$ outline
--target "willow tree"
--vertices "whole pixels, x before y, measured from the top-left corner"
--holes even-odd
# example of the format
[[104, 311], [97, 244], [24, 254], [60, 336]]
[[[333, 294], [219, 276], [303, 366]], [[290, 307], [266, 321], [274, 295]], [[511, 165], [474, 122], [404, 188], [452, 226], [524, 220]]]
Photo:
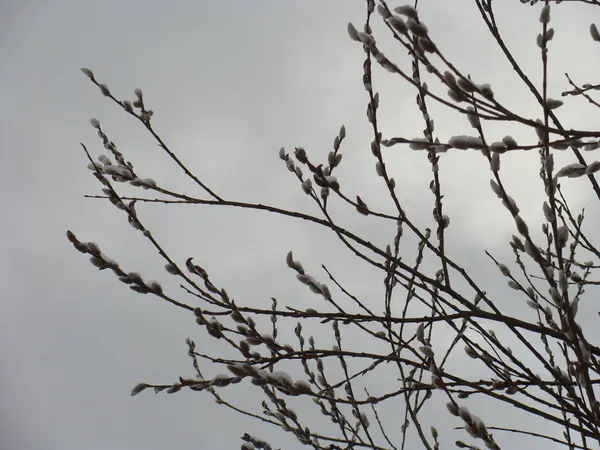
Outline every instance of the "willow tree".
[[[68, 230], [67, 239], [99, 269], [112, 271], [118, 280], [137, 293], [153, 296], [189, 312], [200, 328], [186, 341], [196, 374], [164, 384], [141, 383], [133, 388], [132, 395], [147, 391], [214, 396], [218, 405], [263, 421], [294, 435], [302, 444], [317, 449], [366, 448], [403, 448], [418, 439], [426, 449], [438, 449], [453, 433], [424, 412], [429, 408], [453, 427], [465, 427], [456, 447], [501, 449], [508, 436], [527, 442], [531, 438], [573, 448], [597, 448], [600, 438], [600, 404], [597, 399], [600, 350], [594, 330], [581, 327], [581, 310], [596, 314], [584, 292], [600, 282], [594, 279], [600, 258], [594, 224], [585, 227], [584, 210], [574, 211], [563, 188], [580, 176], [590, 191], [588, 211], [600, 197], [600, 188], [594, 175], [600, 168], [588, 152], [600, 148], [600, 131], [581, 129], [560, 113], [565, 102], [577, 102], [593, 114], [600, 106], [594, 96], [600, 85], [580, 83], [565, 73], [563, 92], [550, 92], [548, 64], [556, 38], [576, 40], [577, 36], [562, 36], [552, 26], [551, 16], [576, 7], [598, 12], [598, 0], [514, 3], [515, 15], [525, 8], [539, 8], [536, 42], [526, 42], [539, 64], [542, 79], [534, 81], [520, 66], [503, 39], [492, 0], [475, 0], [473, 4], [503, 58], [530, 96], [522, 100], [539, 113], [534, 118], [507, 106], [491, 85], [461, 70], [445, 53], [445, 43], [435, 40], [418, 8], [408, 5], [394, 7], [382, 1], [367, 0], [365, 24], [348, 24], [346, 31], [364, 57], [362, 72], [367, 121], [373, 133], [370, 142], [356, 144], [372, 154], [373, 168], [365, 172], [380, 186], [379, 195], [388, 197], [387, 208], [369, 207], [369, 199], [357, 193], [352, 180], [337, 176], [347, 142], [346, 127], [342, 125], [327, 153], [297, 147], [291, 152], [282, 147], [278, 155], [291, 178], [313, 203], [315, 214], [260, 202], [252, 203], [221, 196], [183, 162], [155, 128], [153, 114], [140, 88], [132, 101], [119, 99], [88, 69], [81, 70], [109, 101], [136, 119], [197, 188], [195, 192], [177, 192], [164, 183], [141, 175], [97, 119], [90, 120], [105, 148], [101, 155], [82, 145], [103, 194], [90, 196], [108, 200], [153, 247], [168, 276], [178, 278], [182, 291], [171, 292], [104, 253], [96, 243], [84, 241]], [[211, 262], [192, 255], [173, 255], [156, 239], [146, 219], [135, 208], [142, 203], [185, 204], [198, 208], [232, 208], [278, 215], [329, 231], [332, 240], [339, 240], [351, 255], [380, 273], [384, 293], [368, 300], [345, 289], [343, 277], [312, 261], [300, 261], [292, 251], [280, 257], [308, 294], [323, 298], [312, 308], [300, 308], [290, 302], [272, 298], [270, 308], [259, 307], [248, 298], [233, 298], [211, 272]], [[484, 159], [489, 167], [489, 185], [474, 188], [492, 191], [498, 200], [488, 208], [513, 217], [514, 230], [507, 246], [513, 261], [502, 261], [482, 247], [480, 264], [492, 264], [498, 277], [479, 279], [448, 250], [452, 213], [444, 204], [443, 163], [455, 152], [467, 152], [473, 158]], [[411, 86], [416, 96], [415, 113], [422, 117], [423, 132], [406, 137], [383, 134], [376, 75], [388, 71], [396, 82]], [[433, 213], [425, 227], [411, 216], [405, 201], [408, 196], [388, 163], [390, 155], [417, 154], [430, 164], [430, 176], [422, 180], [430, 189]], [[543, 192], [541, 223], [528, 223], [503, 178], [501, 160], [528, 152], [539, 153], [539, 166], [529, 172], [531, 185]], [[353, 222], [340, 223], [331, 212], [332, 204], [373, 221], [375, 228], [390, 223], [395, 231], [386, 245], [379, 246], [353, 230]], [[458, 115], [453, 136], [437, 134], [432, 109], [442, 107]], [[505, 404], [527, 417], [520, 428], [506, 428], [494, 412]], [[244, 389], [263, 399], [252, 412], [236, 406], [235, 389]], [[274, 449], [277, 443], [240, 431], [243, 449]], [[228, 354], [207, 354], [211, 340], [218, 340], [230, 347]], [[517, 126], [529, 131], [530, 140], [518, 142], [511, 132]], [[600, 42], [600, 33], [593, 23], [582, 37]], [[391, 44], [379, 44], [373, 28], [376, 22]], [[504, 280], [512, 290], [511, 302], [503, 301], [506, 293], [496, 287]], [[504, 131], [504, 138], [488, 131], [492, 125]], [[293, 338], [281, 335], [282, 328], [294, 329]], [[380, 383], [381, 371], [393, 382]], [[556, 155], [569, 164], [554, 165]]]

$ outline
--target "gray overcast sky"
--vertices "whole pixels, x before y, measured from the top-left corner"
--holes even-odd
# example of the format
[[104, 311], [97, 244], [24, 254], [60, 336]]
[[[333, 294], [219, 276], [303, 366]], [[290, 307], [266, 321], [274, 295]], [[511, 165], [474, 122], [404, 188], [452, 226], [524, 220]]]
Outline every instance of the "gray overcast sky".
[[[145, 393], [131, 399], [128, 392], [138, 381], [173, 383], [179, 375], [194, 376], [184, 341], [190, 335], [201, 346], [216, 346], [188, 313], [128, 290], [107, 272], [98, 273], [63, 237], [70, 228], [84, 241], [93, 240], [127, 269], [162, 281], [177, 298], [192, 303], [163, 270], [158, 256], [111, 205], [82, 196], [101, 191], [78, 144], [83, 141], [96, 157], [103, 149], [88, 121], [95, 116], [138, 171], [163, 186], [199, 195], [140, 125], [105, 99], [78, 69], [89, 66], [119, 99], [133, 98], [133, 88], [141, 87], [155, 115], [154, 126], [187, 165], [221, 195], [240, 200], [262, 202], [318, 213], [276, 155], [280, 147], [305, 146], [311, 158], [324, 160], [341, 123], [349, 130], [338, 175], [342, 183], [372, 206], [390, 208], [368, 147], [371, 138], [364, 114], [367, 98], [361, 83], [362, 49], [347, 36], [346, 23], [362, 24], [364, 1], [140, 1], [34, 0], [0, 4], [0, 168], [3, 250], [0, 254], [1, 305], [0, 336], [0, 448], [26, 450], [236, 449], [244, 431], [272, 439], [272, 445], [295, 449], [299, 444], [273, 429], [244, 420], [216, 406], [209, 396], [186, 392], [170, 396]], [[366, 297], [381, 293], [381, 278], [352, 257], [330, 234], [301, 223], [252, 212], [139, 205], [139, 209], [157, 237], [179, 262], [192, 255], [241, 303], [269, 306], [272, 295], [284, 303], [309, 307], [316, 299], [299, 286], [283, 261], [290, 249], [312, 273], [325, 277], [319, 266], [326, 263], [354, 294]], [[508, 259], [506, 243], [514, 231], [512, 220], [488, 189], [489, 169], [475, 153], [452, 153], [441, 158], [446, 207], [451, 219], [449, 251], [481, 281], [502, 296], [509, 292], [483, 252], [483, 247]], [[470, 0], [440, 1], [422, 0], [421, 16], [444, 53], [478, 82], [489, 82], [503, 102], [528, 117], [538, 118], [538, 109], [491, 41]], [[565, 67], [577, 82], [591, 82], [599, 67], [588, 32], [590, 7], [560, 5], [552, 16], [557, 35], [552, 45], [550, 90], [555, 98], [566, 88]], [[395, 148], [388, 161], [407, 209], [420, 226], [432, 226], [429, 165], [424, 154]], [[498, 17], [508, 45], [531, 78], [539, 81], [540, 65], [536, 39], [539, 10], [512, 0], [498, 1]], [[419, 137], [424, 124], [413, 102], [415, 94], [400, 80], [378, 69], [375, 88], [380, 91], [383, 136]], [[540, 223], [543, 192], [537, 174], [538, 155], [534, 153], [505, 156], [502, 176], [528, 221]], [[392, 240], [394, 230], [339, 207], [339, 218], [380, 246]], [[466, 120], [431, 106], [439, 139], [471, 132]], [[561, 109], [567, 127], [591, 129], [598, 121], [580, 100]], [[464, 436], [450, 429], [459, 425], [439, 409], [427, 412], [449, 443]], [[379, 25], [375, 27], [384, 52], [407, 69], [410, 62]], [[495, 124], [488, 127], [492, 140], [511, 133], [518, 139], [533, 141], [532, 131]], [[588, 183], [576, 179], [565, 186], [576, 209], [587, 201]], [[240, 388], [235, 395], [243, 405], [260, 409], [257, 398]], [[521, 415], [500, 414], [501, 425], [518, 425]], [[572, 162], [566, 153], [556, 160]], [[207, 376], [219, 370], [206, 367]]]

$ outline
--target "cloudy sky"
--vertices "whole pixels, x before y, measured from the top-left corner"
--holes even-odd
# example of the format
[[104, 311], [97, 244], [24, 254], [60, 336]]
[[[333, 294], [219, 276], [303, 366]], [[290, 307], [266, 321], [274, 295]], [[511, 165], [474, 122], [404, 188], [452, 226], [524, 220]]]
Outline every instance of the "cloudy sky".
[[[201, 196], [197, 187], [186, 179], [139, 123], [105, 99], [78, 69], [89, 66], [119, 99], [133, 99], [133, 89], [142, 87], [157, 130], [182, 161], [222, 197], [258, 202], [319, 214], [277, 155], [280, 147], [304, 146], [312, 159], [324, 161], [341, 124], [348, 129], [338, 178], [351, 195], [359, 194], [371, 206], [389, 211], [392, 206], [376, 173], [365, 115], [367, 96], [361, 84], [363, 52], [347, 35], [346, 23], [362, 24], [365, 7], [362, 0], [294, 1], [143, 1], [31, 0], [0, 5], [0, 167], [3, 249], [0, 253], [1, 306], [0, 327], [0, 448], [26, 450], [236, 449], [245, 430], [270, 440], [276, 447], [297, 448], [299, 444], [271, 428], [241, 418], [218, 407], [208, 395], [185, 392], [169, 396], [144, 393], [132, 399], [128, 393], [138, 381], [169, 383], [194, 374], [184, 341], [189, 336], [207, 353], [217, 345], [195, 323], [190, 313], [126, 289], [110, 272], [99, 272], [64, 239], [68, 228], [85, 241], [94, 241], [125, 268], [161, 281], [175, 298], [195, 304], [164, 271], [158, 255], [115, 208], [102, 201], [82, 197], [101, 192], [78, 143], [84, 142], [95, 157], [104, 151], [88, 120], [94, 116], [138, 171], [167, 188]], [[296, 307], [312, 307], [316, 297], [300, 287], [284, 263], [290, 249], [309, 271], [326, 279], [320, 265], [325, 263], [350, 291], [381, 309], [381, 276], [354, 257], [327, 231], [285, 218], [254, 212], [184, 206], [140, 205], [138, 210], [163, 245], [178, 262], [192, 255], [239, 303], [269, 307], [271, 296]], [[515, 225], [489, 189], [489, 168], [480, 154], [455, 152], [443, 156], [441, 165], [446, 210], [452, 221], [448, 233], [450, 254], [500, 299], [510, 292], [482, 250], [509, 259], [507, 244]], [[421, 16], [444, 54], [479, 83], [490, 82], [498, 99], [524, 116], [536, 119], [541, 112], [486, 33], [472, 0], [422, 1]], [[551, 46], [549, 91], [557, 98], [566, 87], [565, 70], [581, 85], [598, 73], [598, 49], [587, 35], [591, 8], [565, 2], [552, 12], [556, 35]], [[432, 227], [433, 198], [427, 187], [431, 175], [426, 155], [395, 146], [387, 156], [402, 203], [418, 225]], [[541, 68], [535, 37], [539, 31], [539, 7], [524, 6], [517, 0], [502, 0], [498, 6], [498, 23], [517, 60], [539, 87]], [[378, 69], [374, 85], [381, 95], [381, 125], [384, 136], [420, 137], [424, 125], [414, 103], [415, 93], [397, 77]], [[535, 152], [503, 157], [503, 179], [530, 224], [540, 223], [543, 194]], [[340, 221], [378, 245], [384, 246], [393, 239], [394, 228], [333, 204]], [[573, 100], [560, 110], [565, 128], [593, 129], [598, 119], [582, 100]], [[453, 135], [471, 132], [466, 119], [431, 106], [437, 135], [443, 142]], [[451, 429], [460, 424], [432, 406], [426, 413], [430, 424], [436, 424], [448, 444], [465, 435]], [[387, 55], [408, 71], [410, 61], [378, 22], [375, 35]], [[572, 180], [564, 187], [576, 209], [590, 202], [588, 180]], [[510, 133], [520, 141], [535, 141], [534, 131], [493, 123], [488, 128], [492, 141]], [[260, 398], [250, 394], [248, 385], [232, 395], [241, 405], [260, 411]], [[524, 418], [507, 410], [494, 423], [500, 426], [516, 425]], [[331, 332], [320, 329], [315, 336], [329, 341]], [[414, 246], [408, 245], [407, 261], [414, 260]], [[392, 383], [396, 374], [382, 374], [380, 379]], [[591, 221], [598, 215], [591, 203], [588, 212]], [[219, 373], [219, 369], [206, 367], [207, 376]], [[556, 160], [573, 163], [569, 153]], [[404, 411], [398, 403], [385, 412]], [[510, 443], [515, 436], [496, 437]], [[392, 426], [401, 420], [389, 415]]]

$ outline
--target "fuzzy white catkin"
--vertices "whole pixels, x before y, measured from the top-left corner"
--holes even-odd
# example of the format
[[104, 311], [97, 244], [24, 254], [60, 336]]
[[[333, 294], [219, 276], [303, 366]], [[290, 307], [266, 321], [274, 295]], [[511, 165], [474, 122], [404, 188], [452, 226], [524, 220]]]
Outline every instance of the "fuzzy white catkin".
[[466, 92], [473, 92], [477, 89], [476, 88], [475, 84], [469, 80], [465, 78], [458, 78], [457, 80], [457, 84], [459, 88]]
[[524, 242], [524, 249], [527, 254], [533, 259], [535, 260], [537, 258], [537, 254], [536, 249], [532, 246], [528, 240]]
[[511, 196], [507, 196], [507, 201], [503, 201], [503, 205], [510, 211], [516, 213], [514, 214], [519, 214], [520, 210], [515, 201]]
[[549, 98], [547, 98], [546, 101], [546, 105], [548, 108], [549, 109], [555, 109], [563, 105], [564, 103], [563, 101], [555, 99]]
[[502, 190], [495, 180], [491, 179], [490, 180], [490, 185], [495, 194], [500, 198], [502, 197]]
[[103, 167], [103, 172], [109, 175], [118, 175], [117, 167], [111, 165], [107, 165]]
[[499, 269], [504, 276], [510, 276], [510, 271], [508, 267], [504, 264], [501, 263], [497, 265]]
[[449, 141], [448, 144], [452, 147], [459, 149], [467, 149], [471, 148], [476, 149], [481, 148], [483, 145], [481, 138], [477, 137], [461, 135], [456, 136], [452, 136]]
[[357, 36], [360, 42], [362, 42], [364, 46], [370, 47], [374, 47], [376, 46], [376, 42], [374, 38], [370, 35], [366, 33], [362, 32], [357, 32]]
[[500, 157], [499, 153], [493, 153], [491, 157], [490, 163], [490, 167], [493, 172], [498, 172], [500, 169]]
[[544, 163], [544, 167], [545, 169], [548, 173], [552, 173], [554, 169], [554, 158], [553, 154], [549, 154], [545, 160]]
[[591, 36], [594, 41], [600, 42], [600, 33], [597, 27], [594, 23], [592, 23], [589, 30]]
[[513, 280], [509, 280], [508, 282], [508, 286], [515, 290], [521, 290], [520, 286], [515, 282]]
[[384, 6], [380, 4], [378, 5], [377, 6], [377, 10], [380, 15], [385, 19], [386, 19], [391, 16], [391, 14], [389, 10]]
[[420, 37], [424, 37], [428, 35], [428, 29], [423, 23], [417, 22], [416, 21], [412, 19], [408, 19], [407, 24], [409, 30], [416, 36]]
[[469, 106], [467, 109], [467, 117], [472, 127], [476, 129], [480, 127], [480, 121], [478, 116], [473, 107]]
[[98, 158], [99, 161], [105, 165], [111, 165], [112, 163], [109, 157], [105, 155], [99, 155]]
[[339, 190], [340, 186], [340, 185], [336, 177], [334, 176], [327, 176], [326, 175], [325, 180], [332, 189], [336, 191]]
[[431, 144], [427, 139], [423, 138], [415, 138], [409, 145], [410, 148], [414, 150], [422, 150], [428, 148]]
[[565, 176], [570, 178], [579, 177], [584, 175], [586, 169], [585, 165], [578, 163], [574, 163], [563, 167], [556, 173], [556, 177], [563, 177]]
[[558, 247], [564, 248], [568, 240], [569, 236], [569, 232], [567, 226], [563, 225], [557, 229], [557, 238], [556, 236]]
[[568, 288], [568, 280], [563, 270], [559, 270], [558, 272], [558, 276], [559, 286], [562, 292], [567, 292]]
[[312, 183], [310, 179], [306, 179], [301, 185], [304, 192], [308, 195], [312, 194], [311, 193], [312, 187]]
[[449, 71], [445, 71], [443, 75], [444, 80], [448, 86], [452, 88], [456, 87], [456, 79], [454, 75], [450, 72]]
[[540, 126], [535, 128], [536, 133], [538, 137], [538, 139], [542, 140], [545, 138], [546, 134], [545, 127], [544, 129], [544, 124], [540, 119], [536, 119], [536, 124], [538, 124]]
[[500, 142], [494, 142], [490, 144], [489, 149], [491, 152], [498, 153], [502, 153], [506, 152], [507, 148], [504, 142], [498, 141]]
[[510, 150], [515, 149], [518, 145], [515, 139], [511, 136], [506, 135], [502, 140], [508, 150]]
[[355, 41], [359, 41], [358, 32], [355, 27], [352, 23], [348, 23], [347, 28], [348, 33], [352, 40], [353, 39]]
[[447, 95], [454, 101], [459, 103], [465, 100], [464, 96], [461, 95], [458, 91], [454, 89], [450, 89], [447, 91]]
[[157, 185], [156, 181], [151, 178], [142, 178], [144, 179], [139, 179], [140, 182], [142, 187], [145, 188], [153, 188], [157, 187]]
[[405, 22], [401, 17], [394, 15], [392, 15], [392, 16], [388, 18], [388, 22], [398, 33], [403, 34], [407, 34], [408, 30], [408, 28]]
[[514, 218], [517, 229], [521, 235], [526, 236], [528, 235], [528, 227], [522, 218], [518, 215], [517, 214]]
[[539, 19], [540, 23], [545, 24], [549, 23], [550, 21], [550, 5], [548, 4], [543, 7], [541, 11]]
[[305, 393], [311, 392], [311, 389], [310, 384], [303, 380], [299, 380], [295, 382], [294, 381], [293, 386], [298, 392]]
[[417, 16], [417, 11], [413, 6], [409, 5], [403, 5], [394, 8], [394, 11], [399, 14], [411, 18], [416, 18]]
[[544, 201], [543, 205], [543, 209], [544, 215], [545, 217], [548, 222], [554, 222], [555, 220], [555, 216], [551, 208], [548, 204], [548, 203]]
[[551, 145], [552, 150], [553, 149], [560, 150], [564, 150], [568, 148], [568, 144], [565, 142], [561, 142], [563, 143], [555, 143]]
[[585, 174], [588, 175], [592, 174], [599, 171], [600, 169], [600, 161], [594, 161], [590, 165], [589, 164], [585, 170]]

